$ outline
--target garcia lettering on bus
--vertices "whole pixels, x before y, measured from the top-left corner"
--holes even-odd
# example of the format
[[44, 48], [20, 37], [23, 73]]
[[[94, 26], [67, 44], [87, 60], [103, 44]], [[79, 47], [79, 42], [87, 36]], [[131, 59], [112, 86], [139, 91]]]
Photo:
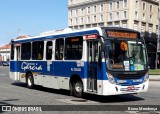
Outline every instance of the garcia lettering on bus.
[[25, 70], [23, 71], [28, 70], [39, 70], [37, 71], [42, 70], [42, 65], [38, 65], [38, 63], [33, 63], [23, 62], [21, 65], [21, 69]]

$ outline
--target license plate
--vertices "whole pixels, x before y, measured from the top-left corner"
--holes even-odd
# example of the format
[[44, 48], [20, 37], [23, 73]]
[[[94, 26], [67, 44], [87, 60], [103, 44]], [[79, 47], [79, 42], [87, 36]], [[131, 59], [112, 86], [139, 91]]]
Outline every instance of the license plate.
[[128, 91], [133, 90], [135, 90], [135, 87], [133, 86], [128, 86], [127, 89]]

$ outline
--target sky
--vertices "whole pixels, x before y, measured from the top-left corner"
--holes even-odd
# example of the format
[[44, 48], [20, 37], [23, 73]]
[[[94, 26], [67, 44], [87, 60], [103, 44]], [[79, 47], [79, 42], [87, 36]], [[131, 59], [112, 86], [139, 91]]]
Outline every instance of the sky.
[[42, 32], [53, 30], [61, 29], [69, 27], [68, 26], [68, 10], [67, 8], [68, 4], [68, 0], [0, 0], [0, 46], [10, 43], [11, 39], [13, 39], [19, 36], [20, 35], [27, 35], [34, 36], [38, 35]]

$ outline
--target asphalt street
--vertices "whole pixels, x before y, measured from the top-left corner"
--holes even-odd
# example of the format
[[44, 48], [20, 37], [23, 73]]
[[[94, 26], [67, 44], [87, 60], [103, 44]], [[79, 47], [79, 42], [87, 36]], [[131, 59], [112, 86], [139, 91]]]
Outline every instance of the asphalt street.
[[[150, 81], [150, 84], [148, 92], [144, 93], [135, 94], [129, 95], [107, 96], [99, 96], [87, 94], [85, 96], [83, 99], [77, 98], [74, 97], [69, 95], [69, 91], [63, 90], [58, 90], [50, 89], [39, 86], [37, 86], [33, 89], [28, 89], [25, 84], [21, 83], [16, 83], [12, 80], [9, 77], [9, 68], [7, 67], [0, 67], [0, 105], [14, 106], [15, 105], [24, 105], [22, 106], [28, 105], [41, 106], [45, 106], [49, 105], [51, 109], [52, 108], [55, 109], [55, 107], [58, 109], [54, 111], [54, 113], [59, 114], [72, 114], [76, 113], [83, 114], [83, 113], [88, 114], [93, 114], [91, 113], [98, 114], [102, 113], [117, 114], [128, 114], [132, 113], [132, 114], [136, 113], [141, 114], [141, 113], [146, 114], [155, 114], [158, 112], [150, 111], [131, 111], [126, 109], [125, 111], [111, 111], [116, 108], [121, 108], [121, 106], [126, 106], [130, 107], [138, 105], [149, 105], [154, 107], [155, 106], [159, 107], [160, 109], [160, 106], [156, 105], [160, 105], [160, 81]], [[69, 111], [62, 110], [62, 108], [55, 106], [60, 106], [66, 108], [68, 107], [65, 107], [70, 105], [69, 109], [70, 108], [74, 110], [78, 107], [80, 108], [77, 110], [81, 110], [81, 108], [91, 108], [87, 111], [84, 110], [80, 111]], [[46, 111], [42, 113], [53, 113], [50, 111]], [[3, 112], [4, 113], [18, 113], [16, 112]], [[105, 112], [105, 106], [107, 111], [109, 112]], [[34, 113], [32, 112], [25, 112], [26, 113]], [[40, 113], [38, 112], [34, 112], [35, 113]], [[2, 111], [0, 111], [1, 114], [2, 112]], [[96, 110], [97, 107], [97, 112]], [[107, 109], [112, 109], [110, 110]]]

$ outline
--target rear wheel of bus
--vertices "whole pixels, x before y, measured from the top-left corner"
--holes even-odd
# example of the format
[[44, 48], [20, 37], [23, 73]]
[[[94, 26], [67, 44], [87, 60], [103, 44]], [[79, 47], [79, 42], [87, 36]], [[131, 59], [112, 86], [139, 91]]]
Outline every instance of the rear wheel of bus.
[[34, 81], [33, 76], [31, 73], [28, 73], [27, 76], [27, 81], [26, 79], [27, 85], [27, 87], [31, 89], [32, 89], [34, 85]]
[[74, 82], [73, 83], [73, 92], [74, 96], [79, 97], [77, 98], [81, 98], [83, 94], [83, 86], [82, 81], [78, 80]]

